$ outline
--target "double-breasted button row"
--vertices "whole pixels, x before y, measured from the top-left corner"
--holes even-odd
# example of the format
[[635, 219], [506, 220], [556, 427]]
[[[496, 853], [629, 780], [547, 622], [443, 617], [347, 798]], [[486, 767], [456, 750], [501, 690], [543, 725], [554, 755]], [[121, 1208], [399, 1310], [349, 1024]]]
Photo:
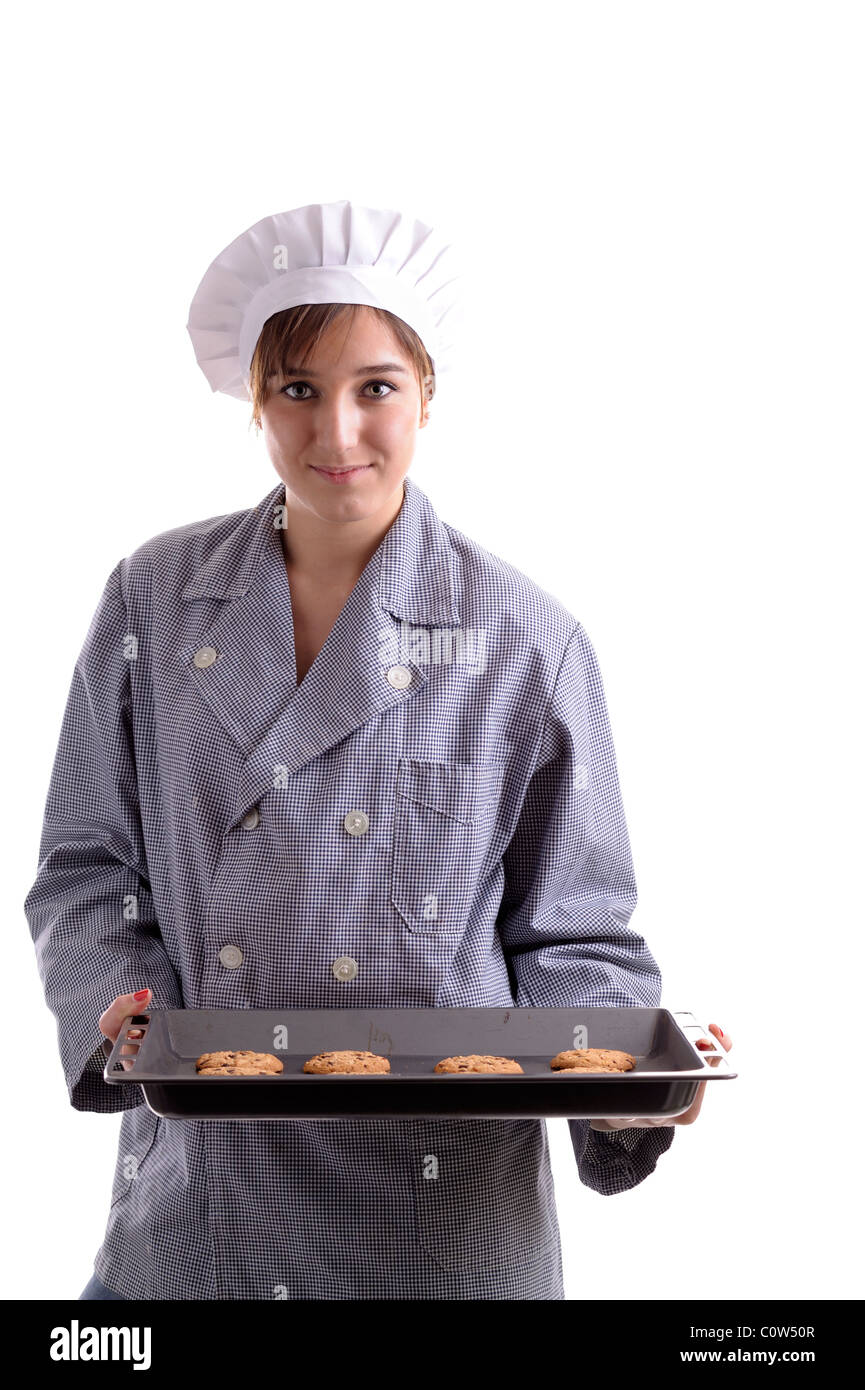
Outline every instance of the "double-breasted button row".
[[[365, 834], [369, 828], [369, 818], [364, 811], [356, 809], [347, 813], [343, 821], [344, 828], [351, 836], [359, 836]], [[261, 824], [261, 815], [258, 807], [253, 807], [242, 819], [240, 823], [244, 830], [254, 830]]]
[[[389, 668], [386, 673], [387, 681], [396, 689], [406, 689], [412, 684], [413, 674], [410, 668], [400, 663]], [[206, 669], [213, 665], [218, 658], [218, 651], [213, 646], [204, 646], [195, 652], [193, 658], [194, 665], [200, 669]]]
[[[339, 982], [349, 982], [355, 979], [358, 973], [358, 962], [350, 956], [341, 956], [334, 961], [331, 968], [334, 976]], [[243, 963], [243, 952], [239, 947], [233, 944], [227, 944], [220, 949], [219, 960], [225, 969], [236, 969]]]

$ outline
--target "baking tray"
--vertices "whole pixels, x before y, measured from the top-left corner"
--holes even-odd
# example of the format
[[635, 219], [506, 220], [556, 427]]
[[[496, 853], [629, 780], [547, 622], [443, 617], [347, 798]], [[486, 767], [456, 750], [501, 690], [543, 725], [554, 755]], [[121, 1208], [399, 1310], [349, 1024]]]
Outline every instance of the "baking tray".
[[[690, 1107], [700, 1082], [735, 1078], [723, 1049], [689, 1012], [652, 1008], [496, 1008], [154, 1010], [126, 1018], [113, 1045], [106, 1039], [104, 1080], [111, 1085], [140, 1085], [149, 1108], [162, 1117], [200, 1119], [406, 1118], [419, 1116], [478, 1118], [678, 1116]], [[205, 1077], [196, 1072], [195, 1061], [203, 1052], [246, 1049], [275, 1054], [285, 1065], [282, 1074], [250, 1077]], [[564, 1074], [550, 1070], [550, 1059], [561, 1050], [586, 1047], [623, 1049], [637, 1058], [634, 1071], [617, 1074]], [[390, 1074], [312, 1076], [302, 1071], [303, 1061], [324, 1050], [367, 1050], [389, 1057]], [[525, 1075], [435, 1074], [432, 1068], [445, 1056], [488, 1053], [517, 1059]], [[712, 1051], [697, 1051], [697, 1037], [709, 1041]]]

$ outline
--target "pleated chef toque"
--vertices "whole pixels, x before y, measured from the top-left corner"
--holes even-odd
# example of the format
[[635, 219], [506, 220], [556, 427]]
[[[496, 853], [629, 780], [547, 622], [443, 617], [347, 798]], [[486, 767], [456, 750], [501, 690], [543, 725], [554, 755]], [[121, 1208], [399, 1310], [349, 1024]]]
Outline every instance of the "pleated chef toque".
[[390, 311], [415, 330], [431, 356], [436, 376], [452, 367], [460, 319], [458, 289], [459, 271], [454, 250], [433, 228], [398, 211], [366, 207], [344, 200], [330, 203], [308, 205], [261, 219], [229, 244], [209, 266], [192, 299], [187, 326], [197, 361], [213, 390], [247, 401], [250, 364], [262, 327], [271, 314], [302, 304], [353, 303], [374, 306]]

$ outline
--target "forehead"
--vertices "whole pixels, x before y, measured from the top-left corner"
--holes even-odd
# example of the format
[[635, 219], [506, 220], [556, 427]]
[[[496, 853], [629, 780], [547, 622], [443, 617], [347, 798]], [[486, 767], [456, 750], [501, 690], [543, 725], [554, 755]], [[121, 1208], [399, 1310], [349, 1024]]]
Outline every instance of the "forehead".
[[282, 370], [285, 375], [297, 374], [350, 377], [376, 371], [411, 372], [414, 365], [390, 327], [364, 306], [359, 306], [353, 320], [350, 316], [329, 326], [317, 342], [313, 341], [304, 351], [287, 346], [282, 359]]

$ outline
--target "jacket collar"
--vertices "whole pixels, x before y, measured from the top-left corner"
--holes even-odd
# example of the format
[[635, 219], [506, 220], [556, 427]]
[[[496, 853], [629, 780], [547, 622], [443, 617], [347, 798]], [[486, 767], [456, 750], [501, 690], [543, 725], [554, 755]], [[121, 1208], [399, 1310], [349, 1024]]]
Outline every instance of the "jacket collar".
[[[404, 480], [404, 503], [377, 550], [381, 560], [378, 583], [378, 602], [383, 609], [411, 624], [439, 626], [459, 626], [460, 618], [456, 557], [445, 528], [425, 493], [408, 475]], [[257, 506], [242, 514], [237, 525], [206, 551], [182, 593], [184, 599], [216, 598], [230, 600], [244, 597], [256, 580], [266, 546], [279, 538], [274, 521], [285, 500], [285, 486], [281, 481]]]

